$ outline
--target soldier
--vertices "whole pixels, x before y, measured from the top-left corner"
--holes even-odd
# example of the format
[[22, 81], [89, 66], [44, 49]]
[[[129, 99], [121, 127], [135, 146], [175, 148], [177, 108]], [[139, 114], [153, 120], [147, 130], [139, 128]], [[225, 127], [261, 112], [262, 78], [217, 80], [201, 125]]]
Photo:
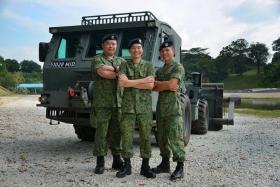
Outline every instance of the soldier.
[[131, 165], [130, 160], [133, 155], [133, 139], [134, 125], [137, 124], [139, 128], [140, 140], [140, 152], [142, 159], [142, 163], [141, 170], [140, 174], [148, 178], [155, 178], [156, 176], [149, 166], [149, 159], [151, 156], [151, 151], [150, 134], [152, 126], [152, 104], [151, 91], [154, 85], [154, 69], [151, 63], [145, 61], [141, 58], [143, 51], [142, 41], [140, 38], [136, 38], [131, 40], [128, 46], [129, 51], [132, 57], [132, 61], [122, 64], [118, 73], [119, 75], [119, 86], [124, 87], [124, 91], [122, 103], [122, 116], [120, 125], [121, 129], [122, 141], [122, 156], [125, 162], [123, 169], [116, 174], [117, 178], [122, 178], [126, 176], [131, 174]]
[[95, 56], [92, 63], [92, 73], [94, 82], [93, 103], [93, 111], [96, 118], [96, 129], [95, 138], [94, 155], [97, 156], [97, 159], [95, 171], [96, 174], [104, 174], [104, 156], [107, 155], [107, 151], [108, 151], [106, 138], [108, 133], [111, 139], [110, 143], [113, 159], [112, 168], [117, 170], [121, 169], [123, 165], [123, 161], [120, 157], [121, 151], [121, 147], [120, 143], [121, 139], [119, 123], [120, 117], [120, 91], [117, 86], [116, 74], [119, 66], [124, 62], [124, 59], [114, 56], [116, 50], [117, 44], [117, 36], [113, 34], [109, 34], [103, 37], [102, 42], [103, 54]]
[[170, 180], [182, 179], [184, 175], [183, 170], [185, 155], [183, 137], [183, 123], [181, 107], [180, 98], [180, 82], [183, 81], [184, 73], [184, 69], [182, 65], [174, 61], [175, 50], [172, 42], [173, 41], [169, 40], [162, 43], [160, 47], [160, 55], [164, 62], [165, 63], [163, 67], [157, 70], [156, 75], [155, 87], [152, 89], [159, 92], [156, 116], [157, 114], [157, 121], [158, 141], [162, 158], [161, 162], [156, 168], [152, 168], [155, 173], [170, 173], [170, 160], [171, 150], [173, 154], [173, 161], [177, 161], [177, 165], [175, 171], [171, 175]]

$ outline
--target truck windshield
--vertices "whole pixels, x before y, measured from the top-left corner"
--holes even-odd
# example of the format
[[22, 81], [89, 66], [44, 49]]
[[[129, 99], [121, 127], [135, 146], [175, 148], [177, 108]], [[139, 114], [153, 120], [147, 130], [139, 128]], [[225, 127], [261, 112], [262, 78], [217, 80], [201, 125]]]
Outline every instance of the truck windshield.
[[80, 41], [80, 35], [64, 35], [66, 36], [61, 36], [61, 38], [58, 49], [55, 56], [57, 59], [74, 58], [76, 54], [76, 51]]
[[129, 52], [127, 48], [128, 44], [131, 39], [139, 37], [140, 38], [144, 41], [145, 33], [144, 28], [143, 30], [139, 29], [140, 30], [124, 30], [120, 32], [116, 33], [117, 32], [107, 32], [109, 33], [102, 32], [95, 32], [90, 35], [90, 40], [88, 48], [86, 55], [87, 58], [91, 58], [95, 56], [96, 55], [100, 54], [103, 52], [102, 47], [102, 39], [106, 34], [111, 33], [113, 33], [117, 35], [119, 39], [118, 38], [118, 42], [120, 42], [120, 46], [119, 51], [115, 52], [120, 56], [126, 58], [130, 58], [130, 56]]

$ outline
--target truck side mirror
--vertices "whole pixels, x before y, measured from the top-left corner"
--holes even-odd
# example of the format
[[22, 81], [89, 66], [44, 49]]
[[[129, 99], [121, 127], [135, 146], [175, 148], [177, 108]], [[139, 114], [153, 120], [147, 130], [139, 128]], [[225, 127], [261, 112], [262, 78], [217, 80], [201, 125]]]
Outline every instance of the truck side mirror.
[[39, 44], [39, 60], [40, 62], [44, 62], [45, 60], [46, 55], [49, 47], [49, 43], [41, 42]]

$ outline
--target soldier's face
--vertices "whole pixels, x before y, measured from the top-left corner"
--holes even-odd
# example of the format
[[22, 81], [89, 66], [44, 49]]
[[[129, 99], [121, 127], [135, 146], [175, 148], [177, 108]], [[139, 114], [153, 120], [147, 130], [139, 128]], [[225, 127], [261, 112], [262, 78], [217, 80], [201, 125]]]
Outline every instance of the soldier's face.
[[160, 50], [160, 55], [161, 59], [165, 62], [169, 62], [172, 61], [175, 53], [175, 49], [172, 47], [166, 47]]
[[117, 45], [117, 41], [115, 40], [106, 40], [102, 45], [103, 50], [105, 55], [108, 56], [114, 56], [116, 49]]
[[136, 59], [141, 58], [141, 57], [143, 53], [143, 48], [141, 44], [134, 44], [130, 47], [129, 51], [131, 55], [132, 59]]

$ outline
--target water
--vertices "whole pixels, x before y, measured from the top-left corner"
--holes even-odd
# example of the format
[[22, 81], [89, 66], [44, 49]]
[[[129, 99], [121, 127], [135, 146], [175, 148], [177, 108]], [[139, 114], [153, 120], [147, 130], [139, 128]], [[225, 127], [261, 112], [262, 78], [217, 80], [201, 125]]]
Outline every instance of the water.
[[257, 99], [253, 98], [255, 99], [241, 99], [241, 105], [236, 108], [250, 108], [254, 109], [271, 110], [280, 110], [280, 99]]

